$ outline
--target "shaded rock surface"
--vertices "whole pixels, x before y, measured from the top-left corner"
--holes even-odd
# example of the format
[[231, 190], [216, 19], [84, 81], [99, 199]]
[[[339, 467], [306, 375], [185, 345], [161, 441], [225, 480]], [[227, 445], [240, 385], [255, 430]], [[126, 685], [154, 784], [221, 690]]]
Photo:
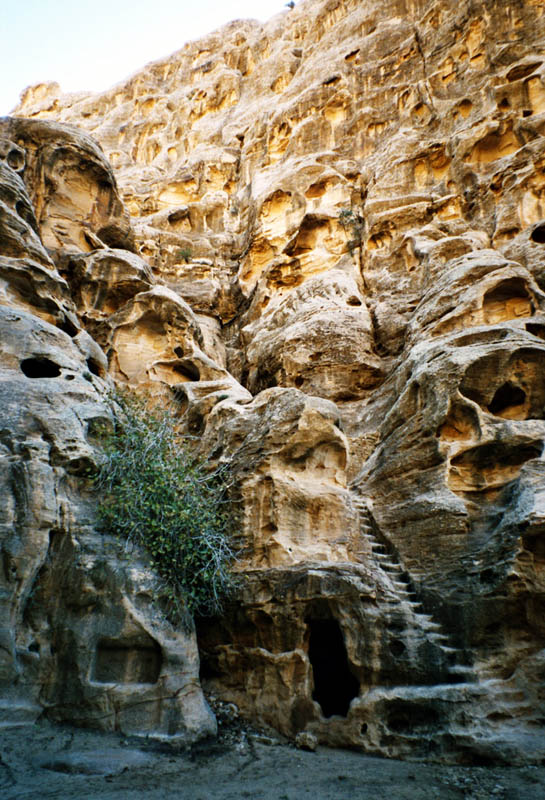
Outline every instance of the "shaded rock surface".
[[[56, 380], [85, 359], [92, 377], [73, 382], [80, 403], [99, 402], [105, 376], [177, 403], [181, 420], [212, 464], [230, 463], [240, 512], [242, 594], [219, 619], [198, 622], [202, 682], [214, 694], [285, 734], [389, 756], [518, 762], [543, 760], [545, 563], [544, 534], [545, 340], [545, 137], [544, 6], [535, 0], [487, 2], [304, 0], [265, 24], [239, 21], [187, 46], [100, 95], [63, 95], [55, 84], [27, 89], [14, 118], [1, 123], [4, 144], [5, 311], [51, 330], [46, 349], [6, 347], [6, 369], [58, 370]], [[158, 653], [129, 629], [130, 611], [121, 624], [124, 640], [149, 651], [143, 662], [156, 678]], [[123, 662], [109, 633], [102, 633], [97, 671]], [[69, 452], [57, 445], [62, 470], [89, 457], [83, 433]], [[119, 191], [102, 151], [65, 122], [95, 136], [114, 167]], [[75, 510], [86, 494], [80, 488], [69, 509], [79, 526], [87, 513]], [[67, 342], [62, 357], [53, 358], [56, 336]], [[64, 616], [67, 637], [82, 624]], [[16, 673], [14, 655], [5, 670], [9, 683]], [[12, 590], [5, 607], [17, 608]]]
[[[187, 631], [174, 629], [154, 599], [161, 586], [141, 553], [96, 532], [96, 493], [88, 476], [100, 457], [96, 436], [100, 425], [109, 424], [107, 358], [98, 344], [81, 325], [74, 299], [79, 299], [60, 272], [65, 251], [80, 253], [84, 229], [93, 237], [106, 221], [110, 229], [130, 233], [128, 218], [118, 197], [113, 174], [99, 148], [88, 136], [62, 125], [22, 120], [2, 120], [0, 126], [9, 158], [3, 165], [7, 188], [1, 200], [7, 234], [0, 237], [0, 271], [2, 290], [0, 305], [0, 476], [2, 496], [0, 530], [0, 727], [29, 725], [44, 711], [52, 719], [89, 726], [188, 742], [215, 731], [215, 720], [199, 688], [197, 643], [189, 620]], [[107, 211], [94, 206], [86, 219], [81, 210], [97, 202], [91, 190], [98, 174], [110, 199]], [[53, 158], [66, 183], [42, 182], [44, 160]], [[67, 238], [51, 238], [51, 208], [62, 208], [67, 217], [56, 216], [59, 228], [68, 231]], [[120, 251], [127, 264], [145, 274], [148, 268], [136, 256]], [[10, 152], [16, 154], [15, 166], [28, 157], [22, 178], [9, 163]], [[49, 212], [42, 216], [35, 212], [41, 205], [45, 185]], [[9, 150], [10, 136], [18, 142]]]

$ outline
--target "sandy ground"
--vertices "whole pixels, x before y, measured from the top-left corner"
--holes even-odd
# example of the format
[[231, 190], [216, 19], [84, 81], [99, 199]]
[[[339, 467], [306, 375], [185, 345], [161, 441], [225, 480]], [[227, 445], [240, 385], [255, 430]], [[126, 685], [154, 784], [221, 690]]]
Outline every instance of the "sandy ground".
[[249, 730], [239, 731], [236, 736], [222, 735], [218, 741], [200, 743], [187, 752], [177, 752], [150, 742], [53, 725], [41, 720], [32, 728], [0, 730], [0, 799], [5, 800], [122, 800], [126, 798], [144, 798], [148, 800], [241, 800], [295, 800], [310, 798], [314, 800], [455, 800], [545, 800], [545, 766], [513, 767], [444, 766], [380, 759], [349, 751], [318, 748], [315, 753], [299, 750], [289, 744]]

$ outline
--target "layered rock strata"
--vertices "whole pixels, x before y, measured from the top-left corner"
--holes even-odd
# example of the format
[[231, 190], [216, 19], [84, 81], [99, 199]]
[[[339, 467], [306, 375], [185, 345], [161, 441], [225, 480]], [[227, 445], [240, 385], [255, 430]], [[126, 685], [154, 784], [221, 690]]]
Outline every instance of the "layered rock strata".
[[[545, 564], [543, 506], [545, 275], [543, 268], [545, 233], [545, 9], [539, 0], [486, 2], [305, 0], [267, 23], [236, 22], [185, 48], [100, 95], [63, 95], [55, 84], [28, 89], [16, 114], [48, 128], [47, 118], [76, 124], [99, 140], [115, 171], [122, 198], [132, 217], [134, 239], [100, 179], [85, 203], [70, 162], [58, 185], [73, 201], [47, 204], [35, 188], [39, 231], [56, 258], [81, 324], [103, 349], [113, 378], [176, 400], [186, 425], [211, 461], [231, 464], [241, 511], [240, 568], [246, 576], [242, 597], [222, 618], [199, 624], [204, 685], [239, 705], [243, 713], [293, 736], [306, 729], [324, 743], [349, 745], [385, 755], [530, 761], [543, 759]], [[16, 255], [20, 234], [13, 233], [8, 245]], [[50, 292], [41, 281], [43, 304]]]

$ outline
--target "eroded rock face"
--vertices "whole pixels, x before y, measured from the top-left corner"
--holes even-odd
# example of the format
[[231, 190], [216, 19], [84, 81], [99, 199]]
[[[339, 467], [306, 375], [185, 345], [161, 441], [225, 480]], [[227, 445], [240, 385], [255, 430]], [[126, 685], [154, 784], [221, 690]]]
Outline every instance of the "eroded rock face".
[[[111, 377], [177, 402], [182, 420], [212, 463], [230, 463], [240, 512], [240, 569], [246, 576], [242, 596], [220, 619], [199, 624], [204, 684], [251, 716], [294, 737], [303, 730], [325, 743], [354, 746], [386, 755], [451, 759], [478, 758], [523, 762], [543, 759], [545, 559], [543, 544], [543, 454], [545, 427], [544, 118], [545, 109], [544, 8], [537, 0], [488, 2], [303, 0], [267, 23], [238, 22], [187, 46], [101, 95], [62, 95], [55, 84], [27, 89], [16, 116], [33, 116], [37, 126], [73, 122], [97, 138], [112, 163], [134, 227], [134, 255], [121, 250], [124, 217], [102, 166], [76, 173], [71, 149], [64, 174], [46, 146], [41, 162], [64, 201], [58, 202], [34, 182], [27, 198], [20, 176], [26, 158], [32, 171], [39, 158], [29, 134], [2, 146], [10, 171], [2, 201], [12, 231], [7, 240], [10, 265], [28, 242], [37, 265], [30, 269], [41, 319], [67, 319], [74, 300], [79, 317], [69, 324], [83, 326], [104, 349]], [[14, 277], [6, 290], [6, 305], [27, 302], [26, 281]], [[125, 663], [104, 632], [98, 664]], [[51, 279], [62, 284], [61, 300], [49, 300]], [[154, 650], [127, 631], [130, 647]]]
[[[202, 695], [198, 679], [199, 661], [194, 629], [175, 630], [156, 601], [160, 586], [141, 552], [125, 553], [122, 544], [96, 532], [96, 495], [87, 475], [101, 457], [96, 438], [99, 425], [111, 424], [106, 398], [108, 361], [100, 346], [79, 323], [85, 319], [85, 303], [62, 277], [44, 246], [61, 217], [40, 216], [38, 226], [30, 196], [39, 197], [44, 183], [36, 184], [36, 172], [26, 166], [44, 149], [54, 154], [57, 172], [72, 175], [74, 159], [85, 153], [84, 177], [104, 169], [105, 159], [87, 136], [47, 123], [0, 121], [6, 159], [2, 167], [0, 265], [2, 293], [0, 299], [0, 474], [1, 490], [0, 555], [0, 724], [26, 724], [45, 711], [53, 719], [111, 730], [189, 742], [215, 731], [215, 721]], [[91, 238], [105, 219], [95, 210], [84, 220], [77, 204], [87, 206], [94, 201], [85, 182], [76, 192], [70, 178], [59, 190], [62, 198], [69, 192], [67, 205], [49, 185], [49, 208], [64, 207], [71, 232], [88, 228]], [[113, 251], [118, 259], [147, 275], [146, 265], [129, 253]], [[61, 247], [48, 250], [60, 262]], [[64, 173], [62, 153], [70, 152]], [[69, 247], [79, 247], [75, 232]], [[18, 145], [7, 138], [16, 133]], [[116, 184], [108, 166], [113, 191]], [[133, 294], [143, 287], [136, 281]]]
[[[104, 244], [132, 248], [132, 232], [128, 216], [120, 200], [111, 167], [100, 148], [88, 137], [82, 136], [80, 132], [66, 125], [44, 124], [37, 121], [32, 124], [10, 117], [2, 123], [3, 134], [8, 141], [16, 142], [20, 158], [24, 160], [24, 176], [36, 214], [40, 237], [47, 250], [88, 251]], [[10, 154], [14, 159], [13, 150], [7, 154], [8, 166]]]

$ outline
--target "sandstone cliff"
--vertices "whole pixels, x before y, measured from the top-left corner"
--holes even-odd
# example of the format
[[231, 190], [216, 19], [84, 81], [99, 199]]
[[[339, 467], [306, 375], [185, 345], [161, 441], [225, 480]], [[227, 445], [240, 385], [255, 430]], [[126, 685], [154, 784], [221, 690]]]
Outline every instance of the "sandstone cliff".
[[[311, 730], [324, 743], [349, 745], [380, 754], [459, 759], [466, 757], [530, 761], [543, 759], [545, 562], [544, 534], [545, 340], [545, 8], [540, 0], [431, 1], [304, 0], [265, 24], [238, 21], [143, 70], [102, 95], [62, 95], [55, 84], [28, 88], [14, 119], [5, 122], [5, 298], [6, 312], [42, 329], [39, 339], [60, 351], [20, 347], [29, 338], [14, 336], [5, 358], [26, 392], [15, 403], [17, 413], [34, 403], [52, 405], [48, 383], [28, 382], [24, 364], [54, 363], [61, 378], [73, 358], [92, 375], [70, 385], [70, 402], [84, 404], [78, 436], [59, 421], [46, 436], [43, 423], [22, 419], [20, 436], [47, 442], [47, 455], [7, 445], [14, 468], [61, 470], [63, 485], [92, 448], [83, 422], [99, 411], [104, 376], [177, 400], [185, 424], [211, 462], [230, 462], [242, 511], [244, 594], [223, 618], [199, 624], [203, 683], [247, 714], [288, 734]], [[30, 501], [41, 521], [23, 516], [29, 502], [11, 479], [6, 530], [15, 530], [16, 514], [27, 520], [26, 549], [38, 535], [42, 555], [20, 563], [20, 584], [8, 577], [7, 684], [40, 630], [48, 643], [59, 622], [22, 619], [30, 585], [48, 586], [55, 547], [74, 547], [79, 527], [93, 524], [82, 485], [62, 490], [71, 528], [56, 517], [38, 477]], [[132, 640], [127, 620], [116, 633], [85, 646], [89, 664], [111, 663]], [[155, 644], [135, 645], [134, 664], [166, 658], [165, 631], [145, 629]], [[92, 572], [71, 550], [61, 560], [80, 573], [68, 585], [78, 587]], [[64, 634], [77, 644], [89, 629], [61, 613]], [[85, 693], [94, 680], [71, 663], [62, 666]], [[59, 680], [57, 662], [44, 662], [36, 687]], [[119, 196], [107, 160], [90, 140], [57, 122], [75, 124], [100, 143], [116, 174]], [[159, 696], [157, 672], [151, 671], [144, 690]], [[30, 637], [18, 656], [9, 636]], [[133, 602], [127, 589], [115, 583], [125, 605]], [[127, 699], [136, 690], [130, 682], [121, 683]]]

